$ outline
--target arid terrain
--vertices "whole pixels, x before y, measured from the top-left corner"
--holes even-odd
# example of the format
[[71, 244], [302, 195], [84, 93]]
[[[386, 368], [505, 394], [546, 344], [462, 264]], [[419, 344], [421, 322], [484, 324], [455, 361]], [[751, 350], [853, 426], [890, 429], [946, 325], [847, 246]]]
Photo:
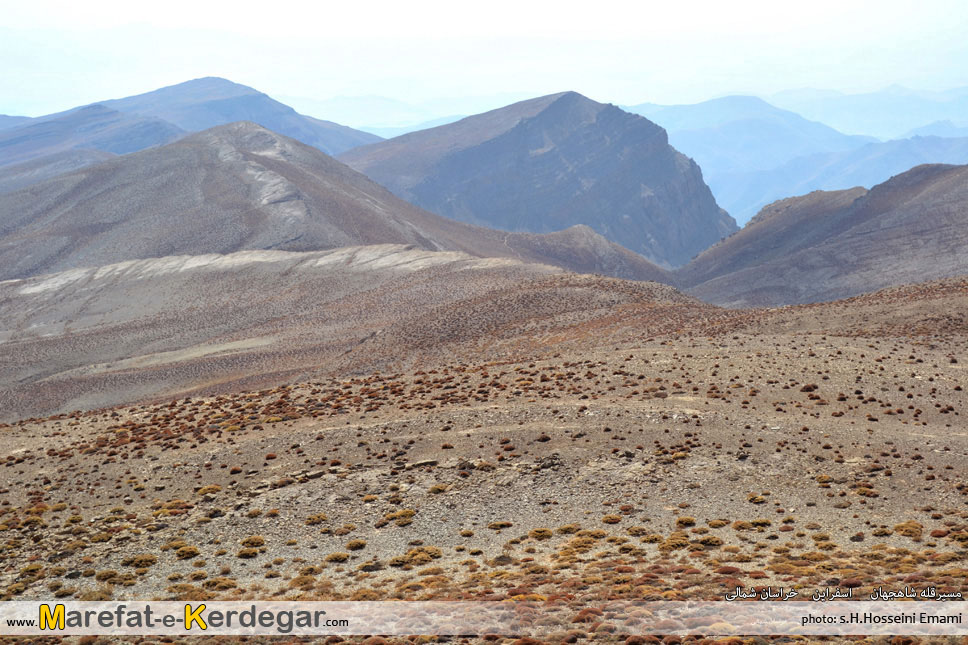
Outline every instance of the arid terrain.
[[[36, 118], [0, 120], [0, 583], [2, 600], [428, 600], [569, 601], [567, 623], [544, 641], [759, 643], [760, 638], [645, 637], [600, 608], [606, 600], [721, 600], [739, 587], [794, 589], [803, 600], [822, 588], [849, 589], [863, 599], [879, 586], [968, 595], [968, 433], [965, 422], [968, 355], [968, 166], [919, 165], [874, 186], [788, 197], [768, 205], [741, 230], [716, 201], [697, 163], [671, 146], [665, 129], [644, 118], [570, 91], [534, 98], [389, 139], [307, 116], [249, 87], [210, 77]], [[841, 134], [788, 113], [789, 132]], [[536, 639], [477, 634], [478, 641], [541, 645]], [[393, 642], [421, 645], [456, 637], [415, 636]], [[735, 136], [731, 155], [757, 153]], [[388, 645], [376, 635], [361, 645]]]
[[[403, 368], [334, 367], [328, 375], [266, 387], [16, 421], [1, 427], [7, 448], [1, 517], [4, 543], [2, 581], [5, 597], [223, 599], [577, 599], [590, 604], [605, 599], [718, 599], [737, 586], [779, 585], [804, 591], [839, 585], [863, 593], [880, 584], [968, 592], [968, 482], [963, 468], [968, 449], [964, 422], [968, 281], [957, 279], [880, 291], [847, 301], [768, 310], [724, 310], [697, 303], [664, 286], [639, 285], [640, 293], [580, 315], [560, 304], [474, 334], [461, 327], [466, 302], [437, 319], [454, 321], [450, 344], [435, 352], [412, 351]], [[401, 347], [420, 348], [419, 326], [409, 323], [363, 345], [374, 363]], [[602, 638], [609, 630], [588, 613], [556, 640]], [[565, 280], [591, 280], [548, 271], [562, 293]]]
[[707, 249], [675, 274], [680, 284], [699, 299], [727, 306], [775, 306], [846, 298], [893, 285], [914, 283], [966, 274], [965, 232], [968, 221], [968, 166], [919, 165], [867, 190], [859, 187], [840, 191], [819, 191], [778, 201], [763, 208], [742, 230]]

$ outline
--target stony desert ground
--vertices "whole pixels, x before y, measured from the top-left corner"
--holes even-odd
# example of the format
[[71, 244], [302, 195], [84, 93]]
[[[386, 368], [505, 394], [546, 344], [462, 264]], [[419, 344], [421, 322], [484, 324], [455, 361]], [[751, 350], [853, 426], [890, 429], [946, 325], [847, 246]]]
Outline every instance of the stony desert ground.
[[[454, 333], [455, 343], [419, 353], [404, 369], [362, 369], [360, 362], [304, 382], [28, 419], [5, 424], [0, 517], [0, 585], [4, 598], [125, 599], [572, 599], [590, 605], [608, 599], [718, 599], [737, 586], [779, 585], [808, 593], [826, 586], [851, 587], [863, 595], [878, 585], [926, 587], [968, 593], [968, 497], [965, 368], [968, 363], [968, 280], [955, 279], [880, 292], [834, 303], [764, 310], [722, 310], [684, 300], [676, 305], [626, 301], [585, 316], [566, 310], [537, 344], [514, 341], [530, 336], [528, 320], [487, 330], [499, 351], [487, 352], [486, 336]], [[587, 615], [551, 641], [615, 640], [614, 628]], [[367, 349], [372, 354], [414, 339], [393, 328]]]

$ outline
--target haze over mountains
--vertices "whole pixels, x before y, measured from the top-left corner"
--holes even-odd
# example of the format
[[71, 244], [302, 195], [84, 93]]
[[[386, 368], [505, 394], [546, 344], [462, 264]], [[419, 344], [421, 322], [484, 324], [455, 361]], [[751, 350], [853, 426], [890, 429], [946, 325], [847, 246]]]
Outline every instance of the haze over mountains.
[[961, 138], [968, 137], [968, 125], [960, 126], [956, 125], [950, 120], [941, 120], [916, 128], [905, 134], [905, 138], [920, 136], [926, 136], [946, 137]]
[[[0, 190], [19, 187], [30, 180], [39, 180], [59, 174], [65, 169], [103, 160], [101, 153], [124, 154], [168, 143], [188, 133], [243, 120], [254, 122], [331, 154], [336, 154], [355, 146], [381, 140], [378, 136], [297, 113], [291, 108], [249, 87], [218, 78], [201, 78], [131, 97], [106, 101], [32, 119], [24, 117], [3, 117], [0, 121], [0, 167], [35, 161], [28, 169], [14, 170], [12, 181], [0, 170]], [[75, 153], [67, 158], [62, 154], [69, 151]]]
[[351, 150], [339, 158], [409, 201], [450, 218], [512, 231], [548, 232], [583, 223], [608, 238], [664, 266], [679, 266], [715, 241], [737, 229], [734, 220], [716, 204], [696, 164], [669, 146], [665, 131], [648, 120], [570, 92], [525, 101], [448, 124]]
[[[728, 97], [695, 105], [634, 107], [661, 123], [567, 92], [535, 98], [450, 123], [366, 145], [377, 137], [302, 116], [256, 90], [221, 79], [205, 77], [145, 94], [33, 119], [0, 130], [0, 279], [17, 279], [138, 259], [234, 253], [242, 250], [312, 252], [359, 245], [400, 244], [428, 252], [457, 251], [476, 257], [505, 258], [636, 280], [654, 280], [683, 288], [709, 302], [734, 306], [790, 304], [849, 296], [877, 287], [968, 272], [965, 260], [953, 251], [964, 193], [955, 174], [918, 170], [923, 179], [912, 183], [908, 169], [926, 162], [968, 160], [968, 139], [920, 136], [882, 143], [844, 134], [753, 97]], [[715, 190], [729, 203], [764, 204], [780, 198], [738, 235], [732, 219], [718, 207], [698, 165], [669, 144], [662, 122], [669, 126], [671, 140], [698, 159]], [[251, 113], [316, 143], [309, 146], [251, 121], [220, 125], [192, 135], [191, 130]], [[369, 175], [369, 179], [320, 151], [323, 136], [354, 146], [340, 158]], [[920, 252], [909, 254], [902, 235], [917, 241]], [[835, 193], [811, 193], [817, 186], [846, 189]]]
[[968, 140], [950, 139], [961, 133], [954, 125], [933, 124], [911, 134], [909, 138], [882, 142], [870, 136], [847, 135], [817, 121], [810, 121], [793, 112], [776, 107], [759, 98], [748, 96], [729, 96], [696, 104], [667, 106], [644, 104], [627, 108], [653, 120], [668, 130], [671, 144], [696, 160], [717, 201], [743, 225], [764, 206], [776, 200], [817, 190], [838, 190], [860, 185], [868, 188], [921, 163], [968, 163]]
[[249, 121], [317, 148], [333, 156], [356, 146], [377, 141], [380, 137], [331, 122], [299, 114], [293, 109], [252, 88], [220, 78], [209, 77], [194, 80], [135, 96], [103, 102], [108, 106], [126, 112], [154, 116], [170, 122], [187, 131], [198, 131], [238, 121]]
[[717, 178], [718, 184], [717, 198], [724, 204], [731, 204], [741, 221], [749, 217], [771, 202], [793, 195], [803, 195], [815, 190], [840, 190], [856, 186], [871, 187], [920, 164], [931, 163], [968, 164], [968, 138], [917, 137], [872, 143], [848, 151], [820, 153], [795, 158], [777, 167], [763, 171], [727, 172]]
[[0, 114], [0, 130], [22, 124], [30, 120], [30, 117], [4, 115]]
[[872, 137], [846, 135], [820, 122], [810, 121], [795, 113], [775, 107], [758, 97], [733, 95], [695, 104], [673, 105], [642, 104], [629, 107], [629, 111], [642, 115], [659, 124], [669, 132], [670, 143], [694, 156], [703, 169], [705, 176], [722, 173], [732, 165], [753, 169], [767, 169], [803, 155], [838, 150], [849, 150], [877, 140]]
[[885, 139], [901, 137], [914, 129], [939, 121], [950, 120], [962, 126], [968, 125], [968, 88], [961, 87], [939, 92], [914, 90], [898, 85], [894, 85], [879, 91], [851, 94], [836, 91], [807, 89], [779, 92], [768, 98], [776, 105], [796, 112], [809, 119], [820, 121], [845, 133], [870, 135]]

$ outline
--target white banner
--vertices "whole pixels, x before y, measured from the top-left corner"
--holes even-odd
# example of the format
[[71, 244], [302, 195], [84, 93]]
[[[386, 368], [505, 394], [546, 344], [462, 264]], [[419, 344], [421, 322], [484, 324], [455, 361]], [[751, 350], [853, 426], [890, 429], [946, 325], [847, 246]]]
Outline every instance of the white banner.
[[662, 634], [720, 636], [737, 635], [968, 635], [968, 605], [964, 602], [891, 601], [811, 602], [790, 601], [684, 602], [611, 602], [586, 604], [522, 602], [174, 602], [113, 601], [109, 602], [34, 602], [13, 601], [0, 603], [0, 635], [354, 635], [471, 635], [544, 636], [571, 630], [628, 635]]

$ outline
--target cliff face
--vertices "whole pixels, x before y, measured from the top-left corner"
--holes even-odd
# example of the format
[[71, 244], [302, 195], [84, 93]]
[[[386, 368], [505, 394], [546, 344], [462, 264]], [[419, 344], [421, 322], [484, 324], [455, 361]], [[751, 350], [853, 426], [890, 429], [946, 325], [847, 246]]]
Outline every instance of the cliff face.
[[[510, 106], [451, 124], [350, 151], [341, 158], [406, 199], [429, 210], [454, 219], [512, 231], [551, 232], [581, 224], [659, 264], [678, 267], [737, 228], [733, 219], [716, 205], [697, 165], [670, 146], [664, 130], [646, 119], [570, 92]], [[400, 172], [400, 164], [408, 158], [419, 160], [408, 172]], [[510, 118], [499, 118], [504, 111]]]

